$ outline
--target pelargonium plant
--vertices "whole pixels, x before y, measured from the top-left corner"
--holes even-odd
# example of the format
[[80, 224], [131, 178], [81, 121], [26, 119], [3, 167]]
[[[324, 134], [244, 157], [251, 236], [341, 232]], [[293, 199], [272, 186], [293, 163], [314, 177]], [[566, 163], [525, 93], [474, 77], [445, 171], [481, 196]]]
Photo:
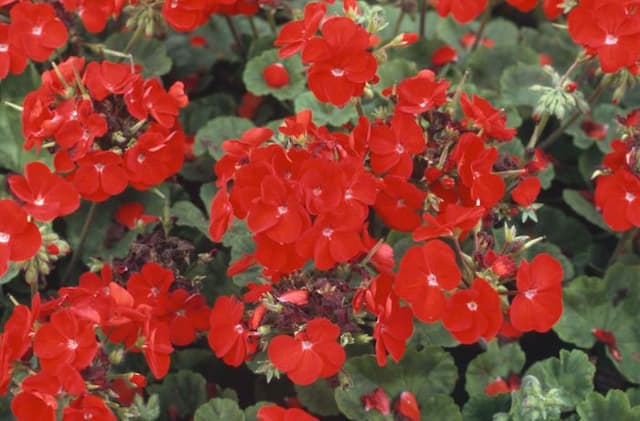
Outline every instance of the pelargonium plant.
[[407, 0], [397, 1], [193, 0], [0, 0], [0, 143], [0, 327], [0, 419], [23, 421], [126, 420], [210, 421], [417, 420], [640, 420], [640, 99], [640, 0]]

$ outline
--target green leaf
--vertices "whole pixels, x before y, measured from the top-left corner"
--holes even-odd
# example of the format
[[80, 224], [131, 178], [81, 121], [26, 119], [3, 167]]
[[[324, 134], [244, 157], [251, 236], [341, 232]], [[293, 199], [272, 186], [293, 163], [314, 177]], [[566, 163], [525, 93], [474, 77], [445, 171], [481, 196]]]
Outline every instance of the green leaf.
[[465, 388], [468, 394], [471, 396], [484, 394], [486, 386], [496, 380], [497, 376], [507, 379], [510, 373], [514, 373], [519, 374], [523, 367], [525, 362], [525, 355], [518, 343], [513, 343], [500, 347], [496, 341], [491, 341], [487, 347], [487, 351], [481, 354], [470, 362], [467, 368], [465, 380]]
[[166, 416], [169, 405], [175, 407], [179, 417], [186, 418], [194, 413], [198, 407], [206, 401], [206, 380], [201, 374], [188, 370], [181, 370], [176, 373], [171, 373], [166, 376], [161, 384], [155, 384], [148, 387], [149, 393], [158, 393], [161, 409], [164, 419], [168, 419]]
[[601, 421], [605, 420], [626, 421], [636, 421], [640, 420], [640, 406], [631, 407], [628, 397], [622, 390], [609, 390], [606, 397], [598, 393], [592, 393], [588, 395], [585, 401], [580, 403], [577, 407], [577, 411], [581, 421]]
[[487, 396], [483, 394], [472, 395], [463, 408], [462, 414], [465, 421], [486, 421], [491, 420], [495, 414], [503, 412], [508, 412], [510, 408], [510, 398], [509, 394], [502, 394], [492, 397]]
[[257, 413], [260, 408], [264, 406], [275, 405], [271, 402], [265, 401], [260, 401], [253, 405], [246, 408], [245, 408], [244, 412], [246, 421], [260, 421], [257, 417]]
[[172, 206], [170, 211], [171, 215], [177, 218], [176, 225], [181, 226], [188, 226], [196, 229], [208, 238], [209, 238], [208, 228], [209, 224], [207, 220], [200, 209], [191, 202], [183, 200], [177, 202]]
[[544, 71], [539, 65], [525, 64], [519, 63], [506, 69], [500, 78], [501, 100], [504, 105], [526, 106], [535, 107], [541, 95], [541, 92], [529, 89], [531, 86], [536, 85], [550, 86], [552, 82], [551, 76]]
[[378, 67], [378, 74], [380, 81], [373, 88], [378, 92], [380, 92], [384, 89], [398, 83], [408, 77], [415, 75], [417, 72], [417, 68], [415, 63], [404, 59], [397, 58], [386, 61]]
[[0, 151], [0, 167], [12, 172], [21, 173], [26, 163], [33, 161], [51, 161], [50, 157], [46, 157], [44, 152], [40, 156], [36, 155], [34, 151], [25, 151], [23, 147], [24, 141], [21, 126], [21, 114], [18, 110], [8, 109], [3, 104], [2, 106], [6, 108], [0, 114]]
[[[166, 74], [171, 70], [172, 62], [167, 53], [166, 44], [163, 42], [153, 38], [147, 38], [141, 37], [135, 44], [131, 51], [134, 61], [142, 66], [142, 72], [144, 77], [155, 76], [161, 76]], [[119, 32], [110, 36], [105, 42], [105, 46], [112, 50], [123, 52], [132, 37], [132, 33]]]
[[[222, 239], [222, 244], [231, 249], [231, 263], [237, 260], [248, 254], [253, 254], [255, 250], [255, 243], [252, 239], [253, 235], [244, 221], [235, 220]], [[247, 270], [237, 275], [233, 276], [233, 282], [240, 287], [245, 286], [249, 282], [254, 282], [260, 276], [261, 270], [259, 265], [254, 265]]]
[[626, 394], [631, 406], [633, 407], [640, 406], [640, 388], [632, 388], [626, 390]]
[[533, 49], [537, 52], [549, 55], [552, 59], [552, 65], [562, 74], [573, 62], [580, 48], [575, 44], [566, 30], [556, 27], [550, 22], [543, 22], [536, 29], [532, 28], [523, 28], [521, 32], [523, 43]]
[[223, 141], [231, 139], [239, 139], [244, 132], [249, 129], [254, 127], [253, 123], [249, 120], [243, 118], [231, 116], [221, 116], [211, 120], [197, 132], [195, 139], [194, 152], [199, 155], [206, 150], [216, 160], [220, 159], [224, 154], [221, 146]]
[[[243, 80], [248, 90], [256, 95], [272, 95], [280, 100], [293, 99], [302, 93], [305, 89], [306, 79], [304, 75], [304, 69], [298, 55], [287, 59], [279, 59], [277, 49], [272, 49], [264, 52], [248, 61], [243, 74]], [[289, 76], [289, 83], [279, 88], [272, 88], [266, 82], [263, 76], [263, 72], [266, 67], [275, 63], [279, 63], [283, 65]]]
[[311, 412], [317, 415], [326, 416], [330, 416], [339, 415], [340, 412], [336, 404], [334, 396], [334, 390], [328, 383], [326, 379], [321, 379], [308, 386], [303, 386], [295, 385], [296, 395], [304, 407]]
[[545, 389], [559, 389], [563, 401], [566, 405], [566, 410], [571, 410], [580, 402], [584, 399], [587, 394], [593, 390], [593, 379], [595, 372], [595, 367], [589, 360], [588, 355], [581, 351], [577, 350], [568, 351], [561, 349], [559, 358], [553, 357], [536, 363], [527, 370], [527, 374], [536, 377], [541, 383]]
[[312, 110], [314, 124], [323, 125], [340, 126], [357, 118], [357, 112], [355, 106], [349, 103], [342, 108], [339, 108], [330, 104], [320, 103], [315, 97], [313, 93], [308, 91], [298, 96], [294, 101], [295, 112], [297, 113], [305, 109]]
[[564, 211], [547, 205], [537, 211], [540, 222], [532, 227], [531, 235], [538, 236], [545, 236], [545, 241], [558, 245], [562, 251], [574, 255], [577, 253], [587, 251], [592, 240], [592, 236], [586, 226], [577, 219], [569, 216]]
[[454, 347], [459, 344], [451, 334], [443, 325], [441, 321], [438, 321], [434, 323], [425, 323], [416, 321], [418, 322], [414, 322], [414, 332], [409, 341], [409, 347], [413, 346], [414, 348], [430, 346]]
[[[215, 93], [215, 94], [191, 101], [187, 107], [181, 110], [181, 120], [186, 133], [195, 133], [205, 125], [210, 120], [215, 117], [231, 114], [235, 114], [237, 108], [237, 104], [235, 100], [232, 96], [225, 93]], [[195, 155], [201, 155], [207, 151], [206, 150], [194, 150]]]
[[10, 262], [9, 265], [8, 269], [4, 274], [0, 276], [0, 285], [2, 285], [6, 284], [10, 282], [20, 273], [20, 269], [12, 262]]
[[159, 399], [157, 394], [152, 394], [145, 403], [143, 396], [136, 394], [132, 405], [135, 409], [138, 414], [141, 421], [154, 421], [160, 417], [160, 408]]
[[502, 18], [494, 18], [489, 21], [486, 27], [484, 34], [485, 37], [493, 40], [496, 46], [503, 45], [513, 45], [517, 44], [519, 35], [518, 28], [514, 23]]
[[500, 84], [500, 79], [502, 72], [506, 69], [519, 63], [528, 64], [537, 64], [537, 55], [534, 51], [527, 47], [522, 45], [501, 45], [490, 49], [486, 48], [479, 48], [469, 57], [469, 66], [473, 75], [473, 82], [477, 85], [481, 87], [498, 91], [497, 90]]
[[199, 407], [195, 413], [194, 421], [245, 421], [245, 413], [239, 408], [238, 403], [230, 399], [214, 398]]
[[[389, 360], [386, 366], [379, 368], [374, 355], [367, 355], [351, 358], [345, 363], [343, 370], [348, 380], [348, 385], [335, 389], [336, 402], [341, 412], [348, 418], [354, 420], [372, 420], [391, 419], [384, 417], [377, 411], [365, 412], [361, 398], [380, 386], [393, 402], [404, 391], [409, 391], [414, 394], [418, 403], [422, 404], [434, 395], [451, 393], [455, 384], [457, 374], [457, 370], [451, 356], [439, 347], [428, 347], [420, 351], [409, 350], [398, 364]], [[437, 413], [430, 413], [428, 404], [423, 406], [422, 415], [434, 419], [448, 419], [439, 417]]]
[[567, 205], [571, 207], [575, 212], [593, 224], [609, 232], [611, 231], [608, 225], [604, 221], [600, 213], [595, 209], [594, 205], [582, 196], [579, 191], [567, 189], [564, 189], [562, 195], [563, 199]]
[[566, 133], [573, 136], [573, 141], [576, 146], [581, 149], [589, 149], [594, 143], [601, 152], [606, 153], [610, 152], [610, 143], [615, 138], [618, 133], [615, 122], [616, 116], [625, 114], [622, 109], [612, 104], [599, 104], [594, 106], [589, 116], [589, 120], [599, 124], [605, 125], [607, 132], [604, 139], [597, 139], [589, 136], [581, 127], [586, 118], [584, 116], [579, 119], [567, 129]]

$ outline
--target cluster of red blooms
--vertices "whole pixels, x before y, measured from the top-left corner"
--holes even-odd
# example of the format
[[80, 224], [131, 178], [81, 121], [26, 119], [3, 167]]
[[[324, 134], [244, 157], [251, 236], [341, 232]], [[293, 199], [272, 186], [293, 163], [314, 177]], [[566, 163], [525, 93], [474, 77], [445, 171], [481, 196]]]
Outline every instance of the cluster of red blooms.
[[43, 73], [41, 87], [26, 96], [23, 106], [23, 131], [26, 149], [45, 147], [55, 155], [54, 163], [57, 172], [63, 174], [83, 198], [90, 201], [100, 202], [120, 193], [129, 185], [137, 189], [146, 189], [162, 182], [181, 168], [185, 141], [184, 133], [177, 119], [180, 109], [189, 102], [179, 82], [166, 91], [157, 79], [144, 79], [132, 65], [107, 62], [92, 62], [85, 66], [83, 58], [71, 57], [52, 70]]
[[367, 395], [361, 397], [366, 412], [375, 410], [382, 414], [387, 416], [391, 414], [392, 410], [403, 418], [412, 421], [419, 421], [421, 418], [421, 413], [415, 395], [409, 391], [405, 391], [401, 392], [392, 408], [391, 400], [383, 388], [378, 387]]
[[[494, 250], [495, 239], [486, 228], [531, 206], [542, 187], [535, 173], [546, 165], [538, 154], [524, 166], [516, 157], [499, 154], [496, 143], [511, 141], [516, 131], [506, 127], [505, 116], [482, 97], [461, 95], [460, 104], [464, 117], [458, 121], [445, 109], [453, 107], [448, 82], [425, 70], [384, 90], [393, 114], [370, 121], [364, 116], [346, 132], [316, 126], [308, 109], [284, 120], [278, 137], [268, 128], [255, 128], [221, 144], [225, 154], [215, 165], [218, 190], [212, 202], [210, 233], [214, 241], [220, 241], [235, 218], [245, 220], [255, 243], [255, 251], [234, 262], [229, 269], [231, 276], [257, 263], [274, 285], [252, 285], [243, 303], [232, 297], [220, 297], [213, 306], [209, 342], [216, 355], [234, 366], [265, 350], [272, 365], [299, 385], [337, 374], [346, 356], [340, 344], [347, 333], [362, 332], [353, 329], [353, 317], [310, 311], [314, 289], [345, 291], [343, 300], [352, 300], [354, 312], [367, 311], [375, 321], [373, 336], [379, 365], [385, 365], [388, 353], [398, 362], [413, 331], [413, 316], [426, 323], [440, 321], [462, 344], [495, 337], [498, 332], [511, 336], [527, 331], [547, 332], [562, 314], [561, 264], [547, 253], [536, 256], [531, 262], [514, 259], [524, 246], [523, 240], [514, 240], [500, 250]], [[324, 3], [307, 3], [304, 19], [284, 27], [279, 39], [285, 56], [303, 49], [303, 61], [310, 63], [309, 84], [319, 98], [338, 105], [361, 93], [365, 83], [376, 79], [374, 57], [367, 52], [368, 32], [347, 17], [331, 17], [322, 25], [323, 37], [311, 37], [324, 15]], [[381, 220], [388, 229], [412, 233], [415, 242], [425, 242], [408, 249], [394, 274], [396, 263], [391, 246], [370, 236], [369, 226]], [[310, 259], [319, 271], [328, 271], [326, 283], [298, 285], [295, 280], [305, 276], [301, 269]], [[336, 267], [353, 270], [361, 280], [360, 288], [343, 289]], [[294, 323], [274, 326], [272, 314], [278, 315], [287, 306], [300, 308]], [[464, 255], [458, 244], [473, 231], [476, 245], [472, 256]], [[338, 32], [348, 47], [333, 45]], [[277, 285], [295, 285], [288, 293]], [[504, 197], [510, 191], [512, 202]], [[342, 31], [325, 30], [334, 26]]]
[[173, 29], [178, 31], [189, 32], [204, 24], [212, 14], [217, 13], [228, 15], [244, 15], [248, 16], [256, 14], [259, 10], [260, 4], [267, 2], [256, 0], [165, 0], [162, 7], [162, 15]]
[[[469, 23], [483, 13], [489, 4], [489, 0], [431, 0], [440, 16], [452, 15], [455, 20], [460, 23]], [[545, 15], [552, 20], [557, 18], [563, 13], [563, 0], [543, 0], [542, 5]], [[534, 9], [538, 5], [538, 0], [505, 0], [508, 4], [523, 12], [528, 12]]]
[[581, 0], [578, 5], [571, 10], [568, 16], [568, 30], [574, 41], [578, 44], [583, 46], [588, 54], [599, 57], [602, 71], [606, 73], [613, 73], [625, 67], [635, 74], [640, 72], [638, 64], [640, 57], [640, 1], [634, 0], [623, 1], [619, 0]]
[[612, 141], [612, 151], [603, 158], [603, 173], [596, 178], [595, 204], [601, 211], [605, 221], [614, 231], [626, 231], [633, 227], [640, 227], [640, 110], [635, 110], [621, 120], [621, 124], [627, 132], [623, 140], [619, 139]]
[[[59, 297], [43, 304], [37, 294], [30, 308], [24, 305], [16, 306], [0, 337], [0, 393], [5, 394], [11, 386], [11, 380], [20, 374], [28, 374], [14, 390], [12, 410], [18, 420], [55, 420], [60, 398], [69, 403], [63, 410], [63, 420], [87, 419], [112, 420], [117, 419], [105, 405], [108, 396], [116, 396], [119, 405], [129, 406], [136, 390], [145, 385], [145, 378], [135, 373], [122, 374], [114, 378], [106, 376], [112, 366], [122, 360], [125, 352], [141, 352], [155, 378], [162, 378], [168, 371], [173, 346], [187, 346], [195, 340], [197, 333], [208, 329], [210, 311], [203, 296], [193, 291], [174, 285], [174, 273], [155, 263], [146, 263], [140, 273], [131, 274], [125, 286], [113, 280], [111, 268], [105, 264], [100, 275], [90, 272], [81, 276], [77, 287], [60, 288]], [[107, 341], [118, 346], [107, 355]], [[38, 372], [33, 371], [32, 356], [37, 357]]]

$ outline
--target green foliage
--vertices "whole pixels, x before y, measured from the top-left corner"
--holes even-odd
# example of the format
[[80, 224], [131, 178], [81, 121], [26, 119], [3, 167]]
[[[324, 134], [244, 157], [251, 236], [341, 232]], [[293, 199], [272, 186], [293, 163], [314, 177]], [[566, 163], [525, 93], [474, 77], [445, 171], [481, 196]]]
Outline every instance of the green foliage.
[[321, 379], [308, 386], [303, 386], [295, 385], [296, 395], [304, 407], [308, 409], [312, 413], [323, 416], [332, 416], [339, 415], [340, 412], [336, 404], [334, 397], [334, 390], [329, 384], [326, 379]]
[[376, 420], [389, 419], [375, 411], [365, 412], [361, 398], [379, 387], [383, 389], [391, 400], [396, 400], [403, 391], [409, 391], [414, 394], [418, 403], [429, 402], [430, 398], [439, 404], [425, 404], [421, 412], [423, 416], [435, 419], [450, 419], [455, 420], [460, 418], [459, 411], [451, 399], [447, 396], [453, 389], [457, 375], [457, 371], [451, 356], [439, 347], [431, 346], [419, 351], [408, 351], [400, 362], [396, 364], [389, 359], [386, 366], [379, 367], [373, 354], [350, 358], [344, 365], [344, 378], [341, 386], [335, 390], [335, 397], [338, 407], [342, 413], [350, 419], [357, 420]]
[[199, 407], [195, 413], [194, 421], [245, 421], [245, 414], [239, 407], [237, 402], [230, 399], [218, 398], [214, 398]]
[[161, 420], [168, 420], [167, 408], [171, 405], [176, 409], [178, 416], [183, 418], [193, 414], [206, 400], [206, 380], [201, 374], [188, 370], [181, 370], [177, 372], [168, 374], [163, 380], [161, 384], [152, 385], [148, 387], [149, 393], [155, 393], [159, 396], [161, 412]]
[[577, 214], [583, 217], [588, 221], [606, 231], [610, 231], [608, 225], [604, 222], [600, 213], [596, 211], [594, 205], [582, 196], [579, 191], [565, 189], [562, 194], [563, 199], [567, 205], [571, 207]]
[[[527, 370], [526, 374], [535, 377], [539, 382], [544, 390], [554, 391], [549, 399], [560, 404], [563, 410], [569, 410], [574, 408], [576, 404], [583, 400], [586, 395], [593, 390], [593, 379], [595, 372], [595, 367], [589, 360], [588, 356], [584, 352], [577, 350], [568, 351], [562, 349], [558, 358], [554, 357], [536, 363]], [[532, 386], [532, 390], [538, 390], [537, 387]]]
[[[303, 73], [304, 69], [298, 56], [286, 59], [279, 59], [277, 49], [270, 49], [255, 57], [248, 61], [243, 74], [243, 80], [248, 90], [256, 95], [272, 95], [280, 100], [292, 99], [296, 97], [304, 91], [306, 81]], [[289, 83], [279, 88], [271, 88], [266, 82], [263, 76], [263, 72], [266, 67], [274, 63], [279, 63], [283, 65], [289, 76]]]
[[519, 63], [505, 69], [500, 77], [501, 101], [504, 105], [509, 105], [535, 107], [541, 96], [541, 92], [530, 89], [533, 84], [545, 86], [551, 84], [551, 78], [539, 65]]
[[308, 91], [296, 97], [294, 104], [295, 112], [297, 113], [305, 109], [309, 109], [312, 110], [313, 116], [313, 120], [316, 125], [323, 125], [340, 126], [350, 121], [354, 121], [357, 117], [357, 112], [355, 106], [352, 104], [347, 104], [342, 108], [338, 108], [318, 101], [312, 92]]
[[[172, 62], [167, 53], [167, 47], [165, 43], [152, 38], [143, 38], [137, 41], [129, 51], [132, 56], [134, 61], [142, 66], [142, 72], [145, 77], [154, 76], [161, 76], [166, 74], [171, 70]], [[105, 42], [106, 47], [112, 50], [124, 53], [127, 46], [131, 38], [131, 33], [119, 32], [110, 36]]]
[[562, 408], [567, 406], [567, 402], [562, 395], [560, 390], [556, 388], [546, 389], [536, 377], [531, 375], [526, 375], [522, 380], [522, 384], [520, 390], [513, 394], [512, 406], [508, 414], [503, 413], [494, 415], [494, 421], [555, 421], [560, 419], [560, 415]]
[[577, 411], [581, 421], [596, 421], [605, 420], [628, 421], [636, 421], [640, 420], [640, 405], [632, 406], [629, 401], [628, 396], [623, 392], [619, 390], [610, 390], [606, 396], [594, 392], [589, 394], [584, 401], [577, 406]]
[[493, 382], [497, 377], [501, 377], [506, 380], [511, 373], [519, 374], [524, 365], [525, 359], [525, 354], [517, 343], [513, 343], [500, 347], [496, 341], [491, 341], [488, 345], [487, 350], [470, 362], [467, 368], [465, 379], [465, 389], [470, 396], [483, 395], [487, 385]]
[[244, 118], [229, 116], [215, 118], [206, 123], [196, 134], [194, 146], [194, 154], [199, 155], [206, 151], [216, 160], [220, 159], [225, 154], [221, 146], [223, 141], [231, 139], [239, 139], [244, 132], [254, 126], [252, 122]]

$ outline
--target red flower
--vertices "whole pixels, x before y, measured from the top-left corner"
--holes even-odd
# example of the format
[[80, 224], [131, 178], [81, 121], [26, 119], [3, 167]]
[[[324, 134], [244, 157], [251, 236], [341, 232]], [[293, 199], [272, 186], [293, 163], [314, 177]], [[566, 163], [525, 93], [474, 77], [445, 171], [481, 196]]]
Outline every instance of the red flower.
[[132, 65], [123, 63], [113, 63], [106, 60], [101, 62], [90, 62], [86, 67], [83, 77], [83, 83], [88, 89], [93, 99], [101, 101], [111, 94], [123, 95], [131, 88], [133, 83], [141, 77], [132, 71]]
[[537, 3], [538, 0], [507, 0], [507, 3], [514, 7], [520, 11], [525, 13], [530, 11], [534, 9], [536, 7]]
[[315, 318], [307, 324], [305, 330], [297, 333], [295, 337], [284, 335], [278, 335], [272, 339], [267, 350], [269, 358], [275, 367], [279, 370], [285, 372], [292, 382], [299, 385], [310, 385], [319, 378], [325, 378], [335, 375], [341, 368], [346, 358], [344, 350], [336, 340], [340, 335], [340, 328], [325, 318]]
[[199, 294], [191, 294], [184, 289], [180, 288], [172, 291], [169, 296], [166, 308], [168, 315], [168, 321], [171, 343], [178, 346], [185, 346], [190, 344], [196, 339], [196, 332], [208, 330], [209, 326], [209, 317], [210, 311], [203, 296]]
[[111, 151], [93, 151], [86, 155], [78, 161], [78, 168], [74, 174], [73, 181], [78, 191], [85, 199], [96, 202], [100, 202], [120, 193], [126, 189], [128, 182], [128, 177], [121, 156]]
[[7, 271], [9, 261], [22, 261], [27, 260], [34, 256], [38, 251], [42, 243], [42, 239], [39, 229], [33, 222], [28, 222], [27, 215], [14, 200], [4, 199], [0, 201], [0, 276]]
[[443, 318], [443, 324], [460, 343], [469, 344], [476, 342], [481, 336], [488, 341], [495, 337], [502, 323], [502, 314], [500, 306], [500, 298], [494, 288], [481, 278], [476, 278], [470, 289], [458, 291], [451, 296], [447, 304], [447, 308]]
[[421, 246], [416, 246], [409, 248], [403, 257], [396, 278], [395, 292], [402, 298], [410, 304], [417, 318], [425, 322], [433, 322], [438, 320], [443, 316], [446, 306], [446, 300], [442, 290], [451, 290], [457, 287], [461, 279], [461, 273], [457, 265], [455, 256], [453, 251], [447, 244], [440, 240], [432, 240]]
[[35, 354], [38, 358], [43, 369], [54, 373], [58, 373], [70, 364], [74, 368], [80, 370], [88, 366], [93, 359], [99, 347], [92, 322], [78, 318], [71, 309], [63, 309], [52, 314], [50, 322], [42, 325], [35, 333], [33, 349]]
[[596, 179], [595, 202], [596, 206], [602, 211], [604, 219], [611, 228], [616, 231], [623, 231], [627, 230], [633, 226], [640, 226], [640, 179], [633, 174], [626, 170], [622, 169], [610, 175], [604, 175], [600, 176]]
[[554, 20], [563, 14], [564, 10], [563, 5], [563, 0], [543, 0], [543, 11], [546, 17], [550, 20]]
[[20, 2], [11, 8], [10, 12], [11, 22], [11, 31], [16, 40], [16, 43], [21, 46], [26, 55], [34, 61], [43, 61], [47, 60], [54, 50], [62, 46], [66, 43], [68, 35], [66, 27], [61, 20], [57, 18], [55, 10], [51, 4], [43, 3]]
[[188, 32], [193, 31], [197, 27], [205, 23], [207, 19], [212, 12], [215, 5], [215, 1], [199, 0], [172, 0], [170, 1], [165, 1], [162, 8], [162, 15], [174, 30], [182, 32]]
[[24, 170], [25, 176], [13, 175], [9, 176], [9, 185], [12, 192], [21, 200], [27, 203], [22, 207], [37, 220], [47, 222], [61, 216], [67, 215], [78, 209], [80, 202], [78, 193], [70, 182], [51, 172], [46, 165], [37, 160], [26, 165]]
[[413, 156], [421, 153], [425, 150], [426, 142], [422, 128], [418, 125], [414, 118], [406, 115], [396, 114], [393, 119], [390, 126], [382, 125], [372, 126], [369, 143], [371, 154], [370, 156], [372, 169], [377, 173], [382, 174], [386, 173], [403, 177], [405, 179], [411, 176], [413, 169]]
[[640, 14], [630, 6], [626, 6], [623, 1], [611, 0], [586, 0], [581, 2], [570, 11], [567, 19], [569, 32], [576, 43], [583, 45], [587, 50], [598, 56], [602, 69], [605, 73], [612, 73], [626, 66], [633, 66], [640, 58]]
[[63, 411], [63, 421], [85, 421], [89, 419], [99, 421], [116, 421], [116, 417], [114, 415], [107, 407], [103, 399], [97, 396], [89, 395], [84, 395], [72, 401]]
[[423, 216], [428, 225], [417, 228], [413, 233], [413, 239], [416, 241], [428, 240], [440, 237], [453, 236], [459, 239], [464, 239], [469, 231], [475, 227], [486, 211], [483, 207], [477, 207], [469, 208], [453, 204], [449, 204], [441, 210], [440, 214], [434, 217], [426, 212]]
[[144, 341], [142, 349], [145, 359], [152, 373], [156, 379], [161, 379], [167, 374], [170, 364], [170, 355], [174, 350], [171, 345], [169, 329], [167, 325], [162, 323], [156, 323], [149, 320], [145, 323], [143, 331]]
[[368, 412], [373, 409], [377, 410], [379, 412], [384, 415], [389, 415], [391, 411], [390, 404], [390, 399], [382, 388], [378, 387], [375, 390], [361, 398], [362, 402], [363, 402], [365, 411]]
[[494, 381], [488, 384], [485, 388], [485, 394], [488, 396], [495, 396], [499, 394], [505, 393], [509, 393], [518, 390], [520, 387], [520, 377], [516, 374], [511, 374], [506, 382], [502, 377], [497, 377]]
[[112, 14], [116, 14], [114, 8], [114, 1], [86, 0], [82, 0], [79, 2], [76, 0], [63, 0], [62, 2], [66, 10], [73, 12], [76, 10], [84, 26], [89, 32], [96, 33], [103, 31], [106, 25], [107, 20]]
[[376, 342], [375, 346], [377, 363], [380, 367], [386, 365], [388, 352], [395, 362], [399, 362], [403, 355], [406, 349], [406, 343], [408, 339], [413, 333], [413, 313], [409, 307], [401, 307], [396, 296], [389, 296], [386, 301], [386, 304], [381, 311], [376, 322], [373, 335]]
[[442, 66], [448, 63], [455, 62], [458, 60], [458, 55], [456, 49], [448, 45], [445, 45], [435, 50], [431, 57], [431, 61], [434, 66]]
[[217, 358], [222, 358], [225, 363], [235, 367], [239, 366], [255, 352], [257, 343], [250, 342], [250, 333], [246, 327], [242, 322], [244, 310], [244, 303], [237, 301], [235, 297], [227, 296], [222, 296], [217, 298], [210, 315], [208, 341], [211, 348], [215, 353]]
[[317, 31], [326, 12], [326, 4], [319, 2], [310, 2], [305, 5], [304, 12], [304, 18], [301, 20], [296, 20], [286, 23], [281, 29], [276, 40], [274, 42], [275, 46], [280, 47], [279, 54], [280, 58], [285, 58], [295, 54], [303, 49], [307, 42]]
[[523, 207], [527, 207], [531, 205], [536, 199], [541, 189], [541, 183], [539, 179], [535, 176], [531, 176], [524, 179], [512, 190], [511, 195], [513, 200], [518, 204]]
[[563, 277], [563, 272], [561, 264], [549, 254], [541, 253], [534, 258], [529, 264], [525, 259], [521, 263], [516, 276], [516, 284], [518, 293], [511, 304], [510, 315], [511, 322], [516, 329], [524, 332], [529, 331], [546, 332], [558, 321], [562, 313], [562, 289], [561, 284]]
[[345, 215], [321, 214], [314, 222], [312, 227], [303, 233], [297, 242], [296, 249], [301, 256], [312, 257], [317, 268], [321, 270], [328, 270], [338, 263], [346, 262], [365, 250], [361, 237], [362, 223], [351, 216]]
[[125, 152], [124, 159], [131, 186], [140, 190], [144, 190], [159, 184], [172, 175], [179, 171], [182, 165], [184, 158], [183, 150], [185, 141], [183, 130], [170, 131], [157, 124], [152, 123], [148, 130], [138, 138], [137, 142]]
[[400, 396], [396, 402], [395, 407], [396, 412], [402, 416], [412, 421], [420, 421], [421, 417], [419, 408], [414, 394], [408, 391], [403, 391]]
[[471, 133], [465, 133], [460, 138], [452, 154], [452, 158], [457, 162], [457, 170], [463, 185], [468, 191], [466, 192], [470, 198], [473, 204], [480, 205], [486, 208], [490, 208], [497, 204], [503, 196], [505, 191], [505, 184], [503, 179], [499, 176], [492, 173], [493, 165], [498, 158], [498, 150], [494, 147], [486, 148], [483, 140], [479, 137]]
[[289, 75], [286, 69], [283, 64], [279, 63], [273, 63], [264, 68], [262, 74], [263, 78], [268, 86], [275, 89], [282, 87], [288, 84], [290, 79]]
[[20, 421], [30, 421], [34, 420], [51, 421], [56, 421], [56, 415], [58, 404], [56, 397], [60, 390], [60, 385], [54, 377], [44, 372], [41, 372], [34, 375], [29, 376], [24, 379], [21, 384], [22, 391], [16, 394], [11, 402], [11, 409], [14, 416]]
[[449, 82], [443, 79], [436, 80], [435, 73], [430, 70], [422, 70], [416, 76], [406, 79], [399, 83], [397, 90], [398, 101], [395, 109], [400, 112], [417, 115], [440, 106], [447, 102], [447, 89], [451, 86]]
[[360, 96], [364, 89], [365, 84], [375, 78], [377, 69], [377, 63], [375, 57], [368, 51], [370, 34], [363, 28], [347, 17], [335, 17], [326, 21], [322, 27], [323, 37], [314, 37], [306, 43], [302, 56], [303, 62], [311, 64], [308, 70], [308, 82], [309, 88], [320, 101], [330, 103], [337, 106], [343, 106], [353, 97]]
[[490, 102], [485, 99], [474, 94], [471, 101], [467, 94], [463, 93], [460, 98], [460, 104], [463, 111], [468, 120], [472, 121], [474, 126], [480, 129], [482, 136], [504, 141], [511, 140], [516, 133], [516, 129], [506, 127], [506, 117], [502, 114], [501, 110], [495, 109]]
[[420, 214], [423, 209], [426, 193], [419, 189], [414, 185], [406, 181], [402, 177], [396, 176], [386, 176], [383, 180], [383, 185], [377, 196], [374, 208], [376, 212], [381, 218], [386, 225], [393, 229], [401, 231], [410, 232], [420, 225]]
[[314, 417], [303, 410], [298, 408], [290, 408], [286, 409], [276, 405], [267, 405], [260, 407], [257, 413], [257, 419], [260, 421], [318, 421], [318, 418]]
[[226, 188], [224, 188], [217, 191], [210, 205], [210, 216], [209, 234], [214, 242], [221, 242], [228, 228], [233, 221], [233, 210], [229, 200]]
[[440, 16], [444, 17], [451, 13], [456, 21], [462, 24], [470, 22], [482, 13], [487, 6], [489, 0], [437, 0], [437, 11]]
[[304, 230], [308, 228], [310, 224], [309, 216], [305, 210], [299, 203], [293, 192], [289, 191], [284, 181], [274, 175], [266, 175], [260, 184], [261, 189], [260, 196], [255, 198], [247, 216], [247, 226], [255, 233], [263, 233], [272, 240], [282, 244], [295, 242]]
[[144, 204], [137, 202], [122, 203], [117, 210], [115, 216], [117, 222], [131, 229], [135, 229], [148, 223], [154, 222], [159, 220], [158, 216], [144, 214]]
[[174, 273], [170, 269], [166, 269], [156, 263], [151, 262], [144, 264], [140, 273], [135, 273], [131, 275], [127, 283], [127, 289], [134, 298], [136, 305], [141, 304], [147, 304], [156, 308], [159, 304], [164, 304], [168, 297], [168, 290], [174, 280]]
[[4, 23], [0, 23], [0, 79], [4, 79], [8, 74], [10, 72], [15, 75], [23, 72], [27, 64], [27, 59], [22, 49], [11, 37], [11, 25]]

